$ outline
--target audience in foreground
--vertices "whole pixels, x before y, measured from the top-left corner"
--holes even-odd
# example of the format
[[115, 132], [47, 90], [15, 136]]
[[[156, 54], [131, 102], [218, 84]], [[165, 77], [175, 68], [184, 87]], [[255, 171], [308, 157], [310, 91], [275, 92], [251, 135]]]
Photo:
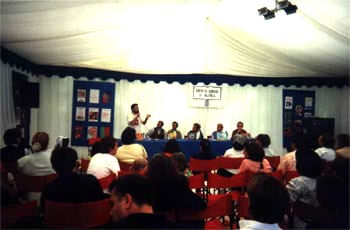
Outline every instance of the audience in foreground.
[[112, 183], [110, 187], [111, 195], [111, 200], [113, 205], [110, 213], [113, 221], [112, 228], [125, 229], [146, 229], [165, 228], [169, 228], [169, 223], [166, 218], [160, 215], [154, 214], [152, 205], [154, 196], [151, 185], [146, 178], [136, 174], [133, 174], [120, 177]]
[[278, 224], [283, 220], [283, 216], [287, 213], [289, 205], [289, 198], [288, 193], [286, 189], [281, 183], [271, 176], [263, 173], [258, 173], [252, 177], [248, 184], [247, 189], [248, 196], [249, 200], [249, 210], [252, 220], [239, 220], [240, 229], [252, 229], [256, 230], [261, 229], [280, 229]]
[[44, 204], [45, 200], [60, 202], [80, 203], [83, 202], [94, 201], [106, 198], [108, 195], [104, 194], [100, 185], [98, 181], [95, 176], [90, 175], [86, 175], [78, 174], [77, 153], [74, 149], [67, 147], [57, 147], [52, 151], [51, 162], [54, 169], [58, 173], [58, 178], [53, 181], [47, 185], [42, 194], [41, 199], [41, 205], [43, 209], [45, 206]]

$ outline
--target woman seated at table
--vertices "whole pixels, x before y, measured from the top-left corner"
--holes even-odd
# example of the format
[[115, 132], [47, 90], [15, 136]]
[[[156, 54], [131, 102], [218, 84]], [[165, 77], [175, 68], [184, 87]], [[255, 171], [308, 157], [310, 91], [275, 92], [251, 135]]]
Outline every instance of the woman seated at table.
[[145, 149], [142, 145], [135, 143], [136, 137], [136, 130], [130, 127], [128, 127], [123, 130], [121, 138], [122, 146], [118, 148], [116, 155], [117, 158], [119, 162], [131, 164], [136, 160], [141, 158], [142, 159], [147, 159], [148, 155]]

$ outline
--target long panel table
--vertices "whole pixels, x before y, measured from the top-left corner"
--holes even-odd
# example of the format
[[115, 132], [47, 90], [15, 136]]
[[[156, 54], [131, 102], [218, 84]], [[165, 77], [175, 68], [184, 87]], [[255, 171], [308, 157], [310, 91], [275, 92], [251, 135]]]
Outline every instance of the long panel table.
[[[141, 140], [143, 141], [138, 141], [136, 142], [144, 146], [148, 154], [148, 157], [151, 158], [154, 154], [158, 153], [162, 153], [164, 148], [165, 144], [168, 140]], [[200, 149], [200, 141], [196, 140], [189, 140], [179, 139], [181, 140], [177, 140], [183, 153], [186, 155], [187, 160], [193, 155], [198, 154]], [[218, 156], [223, 155], [226, 150], [232, 147], [232, 145], [231, 141], [210, 141], [211, 145], [211, 149], [214, 156]], [[122, 144], [118, 141], [119, 146]]]

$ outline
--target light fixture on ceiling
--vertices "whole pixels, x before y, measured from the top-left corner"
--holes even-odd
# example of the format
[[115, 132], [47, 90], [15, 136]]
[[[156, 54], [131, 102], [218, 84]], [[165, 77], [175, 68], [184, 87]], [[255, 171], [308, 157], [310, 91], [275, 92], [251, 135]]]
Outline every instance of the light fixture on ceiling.
[[265, 7], [258, 9], [258, 14], [264, 16], [265, 20], [267, 20], [275, 17], [275, 12], [279, 11], [280, 10], [284, 10], [287, 15], [291, 14], [296, 13], [296, 12], [298, 8], [296, 5], [294, 5], [287, 0], [283, 0], [281, 1], [275, 0], [275, 8], [273, 9], [269, 9], [266, 7]]

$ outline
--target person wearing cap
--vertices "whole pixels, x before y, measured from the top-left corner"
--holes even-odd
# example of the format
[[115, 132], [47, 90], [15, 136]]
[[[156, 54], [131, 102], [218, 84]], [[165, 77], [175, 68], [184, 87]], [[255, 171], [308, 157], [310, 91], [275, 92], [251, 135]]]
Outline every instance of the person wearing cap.
[[[235, 135], [232, 139], [232, 148], [226, 150], [223, 157], [236, 158], [243, 158], [245, 157], [243, 152], [245, 143], [246, 143], [248, 139], [245, 136], [241, 135]], [[218, 174], [223, 176], [230, 177], [233, 175], [238, 173], [238, 169], [219, 169]]]

